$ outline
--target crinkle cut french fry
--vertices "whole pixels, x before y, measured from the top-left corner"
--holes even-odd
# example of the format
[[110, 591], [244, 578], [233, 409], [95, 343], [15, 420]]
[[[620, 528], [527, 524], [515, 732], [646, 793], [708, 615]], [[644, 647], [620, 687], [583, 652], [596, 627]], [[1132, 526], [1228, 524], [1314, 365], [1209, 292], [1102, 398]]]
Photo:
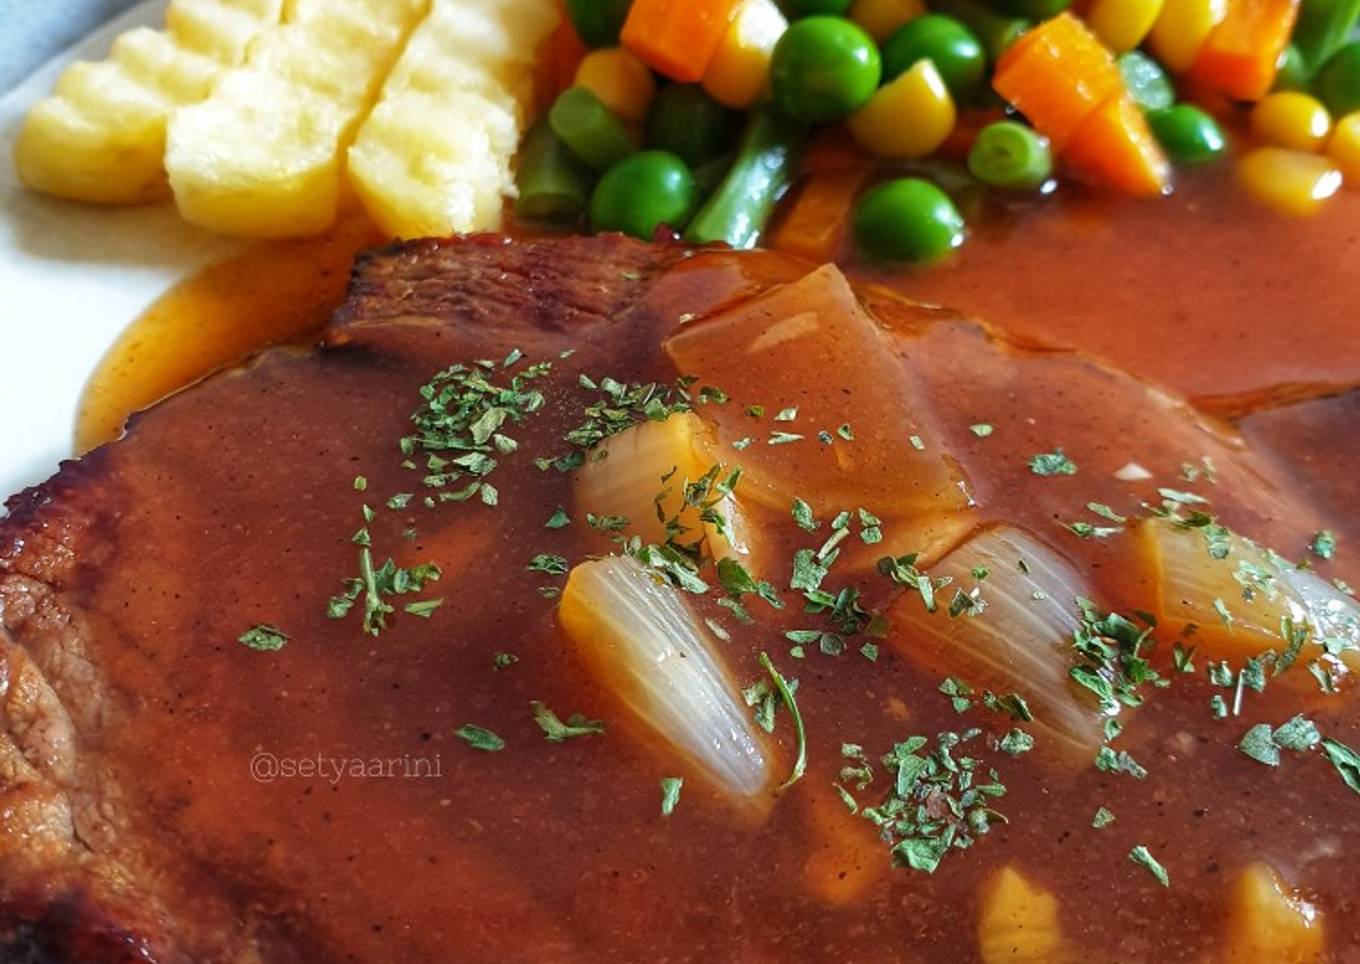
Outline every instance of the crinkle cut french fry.
[[514, 195], [511, 164], [525, 121], [533, 89], [533, 57], [560, 17], [553, 0], [435, 0], [430, 14], [417, 30], [384, 86], [380, 101], [360, 131], [348, 155], [351, 181], [375, 221], [402, 238], [498, 228], [504, 197]]
[[99, 203], [138, 203], [154, 200], [168, 193], [163, 161], [167, 122], [177, 108], [206, 98], [222, 71], [240, 64], [250, 41], [280, 20], [283, 0], [173, 0], [167, 11], [167, 31], [135, 28], [115, 39], [109, 57], [101, 62], [75, 62], [60, 76], [53, 95], [35, 104], [26, 119], [15, 146], [16, 166], [21, 180], [32, 188], [61, 197]]
[[257, 237], [305, 236], [321, 232], [334, 221], [341, 200], [344, 152], [412, 31], [427, 13], [429, 0], [290, 0], [283, 24], [252, 42], [245, 64], [223, 76], [208, 99], [176, 113], [170, 125], [165, 164], [180, 213], [187, 220], [220, 233]]

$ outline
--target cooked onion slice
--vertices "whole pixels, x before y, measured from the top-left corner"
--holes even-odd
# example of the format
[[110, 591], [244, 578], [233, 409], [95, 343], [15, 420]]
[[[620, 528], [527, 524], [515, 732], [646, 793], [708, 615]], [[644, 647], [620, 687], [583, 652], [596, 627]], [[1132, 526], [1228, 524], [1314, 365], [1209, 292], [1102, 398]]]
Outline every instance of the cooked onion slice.
[[1323, 919], [1320, 911], [1285, 885], [1269, 865], [1257, 862], [1244, 869], [1234, 888], [1231, 909], [1226, 935], [1229, 950], [1224, 959], [1245, 964], [1284, 964], [1288, 962], [1308, 962], [1322, 959], [1325, 947]]
[[1288, 642], [1282, 635], [1282, 620], [1308, 628], [1311, 640], [1354, 668], [1360, 667], [1360, 608], [1354, 600], [1312, 573], [1302, 569], [1215, 525], [1188, 525], [1163, 518], [1140, 521], [1134, 532], [1144, 567], [1154, 576], [1153, 611], [1162, 627], [1174, 634], [1186, 634], [1208, 656], [1215, 658], [1243, 658], [1257, 655], [1269, 648], [1281, 652]]
[[984, 964], [1057, 964], [1080, 959], [1061, 934], [1058, 902], [1050, 892], [1028, 880], [1009, 864], [994, 874], [984, 887], [978, 927], [979, 954]]
[[[704, 522], [701, 508], [685, 503], [685, 487], [706, 478], [720, 462], [707, 454], [713, 446], [705, 441], [709, 433], [698, 416], [690, 412], [674, 414], [662, 421], [644, 421], [599, 443], [588, 455], [577, 477], [575, 496], [578, 514], [628, 520], [622, 532], [640, 537], [644, 542], [662, 544], [667, 540], [666, 521], [676, 518], [686, 530], [676, 538], [685, 545], [706, 539], [710, 554], [716, 559], [736, 555], [751, 570], [752, 531], [735, 490], [725, 495], [715, 489], [705, 500], [723, 523]], [[713, 479], [714, 486], [728, 480], [733, 467], [721, 465]]]
[[653, 735], [687, 757], [721, 789], [738, 798], [752, 798], [771, 790], [771, 769], [751, 719], [708, 634], [677, 591], [630, 557], [610, 557], [581, 564], [572, 570], [562, 596], [559, 615], [563, 629], [594, 676]]
[[[681, 372], [728, 392], [732, 402], [705, 411], [716, 423], [720, 451], [730, 453], [734, 443], [747, 446], [740, 453], [748, 496], [784, 513], [796, 496], [806, 500], [821, 517], [862, 506], [885, 519], [921, 523], [967, 512], [970, 503], [955, 465], [938, 443], [912, 442], [913, 434], [938, 440], [927, 406], [875, 322], [836, 267], [829, 264], [792, 283], [681, 329], [663, 346]], [[834, 391], [811, 390], [815, 385], [842, 387]]]
[[[909, 592], [890, 610], [891, 641], [909, 658], [920, 660], [942, 675], [959, 677], [976, 690], [990, 689], [999, 695], [1013, 691], [1027, 699], [1036, 717], [1034, 723], [1073, 747], [1093, 752], [1102, 740], [1102, 716], [1091, 694], [1070, 679], [1073, 634], [1079, 623], [1078, 598], [1091, 596], [1085, 582], [1061, 556], [1028, 533], [1005, 524], [982, 530], [929, 570], [936, 581], [947, 576], [952, 582], [937, 591], [937, 611], [929, 612], [920, 594]], [[956, 615], [950, 615], [951, 599], [957, 591], [973, 597], [974, 603]], [[986, 569], [984, 579], [974, 576]]]

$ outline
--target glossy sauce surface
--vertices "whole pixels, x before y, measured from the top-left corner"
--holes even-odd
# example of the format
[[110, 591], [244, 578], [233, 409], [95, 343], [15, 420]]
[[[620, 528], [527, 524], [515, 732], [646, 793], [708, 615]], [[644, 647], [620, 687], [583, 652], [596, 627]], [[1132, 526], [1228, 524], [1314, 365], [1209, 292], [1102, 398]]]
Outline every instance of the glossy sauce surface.
[[[1360, 826], [1353, 795], [1317, 756], [1264, 769], [1235, 750], [1247, 719], [1214, 724], [1202, 675], [1180, 680], [1131, 719], [1123, 742], [1151, 772], [1146, 781], [1060, 765], [1042, 751], [1016, 761], [987, 755], [1006, 777], [1009, 821], [926, 877], [887, 867], [887, 857], [828, 793], [844, 742], [862, 742], [873, 759], [907, 736], [998, 722], [955, 713], [937, 691], [939, 672], [914, 663], [909, 641], [889, 639], [878, 664], [855, 654], [790, 661], [782, 633], [801, 617], [793, 611], [750, 628], [725, 655], [741, 684], [760, 677], [754, 654], [768, 649], [799, 686], [809, 732], [810, 774], [754, 827], [692, 773], [675, 815], [659, 817], [657, 779], [678, 769], [654, 738], [632, 726], [571, 657], [539, 588], [554, 581], [524, 568], [532, 554], [600, 552], [600, 542], [578, 523], [558, 533], [542, 525], [557, 505], [572, 506], [571, 478], [533, 469], [532, 456], [557, 452], [587, 399], [576, 374], [668, 382], [678, 373], [658, 347], [684, 313], [709, 314], [807, 269], [766, 256], [703, 255], [662, 277], [626, 315], [583, 330], [406, 323], [349, 326], [312, 360], [279, 353], [173, 400], [135, 426], [136, 446], [102, 449], [95, 459], [123, 495], [113, 564], [72, 591], [137, 645], [103, 652], [108, 670], [134, 698], [100, 756], [139, 776], [134, 791], [148, 844], [180, 852], [168, 874], [208, 893], [245, 893], [272, 918], [265, 959], [308, 953], [336, 960], [971, 960], [983, 884], [1005, 862], [1057, 896], [1064, 931], [1092, 961], [1219, 960], [1235, 875], [1264, 858], [1324, 912], [1332, 959], [1353, 960], [1360, 946], [1360, 910], [1352, 897]], [[1180, 465], [1212, 453], [1221, 479], [1208, 495], [1225, 522], [1296, 556], [1319, 527], [1360, 539], [1353, 508], [1333, 496], [1359, 468], [1360, 426], [1327, 401], [1296, 424], [1325, 425], [1336, 455], [1301, 467], [1287, 416], [1266, 411], [1248, 420], [1251, 445], [1140, 380], [1070, 355], [1028, 350], [958, 318], [866, 294], [922, 407], [923, 442], [968, 478], [980, 519], [1022, 524], [1065, 553], [1111, 606], [1138, 607], [1147, 576], [1129, 567], [1121, 539], [1080, 541], [1059, 529], [1093, 499], [1132, 512], [1161, 485], [1185, 487]], [[1119, 243], [1143, 263], [1161, 263], [1174, 297], [1097, 299], [1102, 287], [1129, 284], [1125, 268], [1086, 251], [1090, 222], [1058, 206], [1015, 230], [1044, 240], [1013, 245], [1008, 267], [984, 236], [958, 265], [890, 282], [920, 299], [991, 304], [1000, 330], [1091, 348], [1146, 377], [1195, 394], [1242, 395], [1285, 383], [1347, 382], [1360, 375], [1360, 354], [1336, 322], [1338, 291], [1355, 293], [1354, 279], [1292, 290], [1302, 339], [1278, 341], [1261, 298], [1240, 302], [1240, 332], [1218, 314], [1255, 275], [1166, 262], [1157, 236]], [[523, 450], [497, 472], [502, 506], [463, 505], [380, 516], [373, 538], [403, 566], [432, 558], [444, 566], [443, 607], [429, 623], [403, 616], [377, 641], [324, 616], [324, 599], [352, 572], [360, 505], [418, 485], [395, 450], [424, 379], [449, 363], [504, 355], [514, 347], [536, 361], [573, 349], [544, 387], [557, 402], [517, 435]], [[251, 759], [262, 751], [283, 759], [440, 757], [437, 779], [250, 780]], [[808, 861], [830, 847], [848, 875], [869, 874], [873, 886], [848, 906], [828, 905], [806, 885]], [[530, 699], [611, 721], [607, 736], [547, 744], [526, 710]], [[1289, 279], [1313, 269], [1257, 232], [1235, 239], [1250, 267], [1272, 258]], [[257, 620], [284, 625], [294, 639], [275, 657], [247, 652], [232, 640]], [[1352, 691], [1313, 711], [1330, 736], [1360, 744]], [[1300, 709], [1298, 691], [1280, 685], [1250, 699], [1250, 720], [1282, 721]], [[1081, 468], [1074, 478], [1034, 478], [1026, 460], [1060, 444]], [[1218, 380], [1125, 332], [1177, 333], [1177, 349], [1210, 362]], [[504, 736], [506, 752], [476, 753], [451, 736], [470, 721]], [[776, 560], [804, 543], [782, 514], [763, 518]], [[1125, 857], [1133, 844], [1147, 845], [1170, 869], [1170, 892]], [[736, 406], [797, 404], [751, 382], [724, 387]], [[853, 420], [908, 432], [899, 410], [857, 408]], [[1076, 273], [1068, 312], [1055, 276], [1064, 257], [1092, 270]], [[1122, 205], [1111, 218], [1176, 224], [1169, 212]], [[1335, 246], [1350, 243], [1344, 221], [1308, 226]], [[866, 605], [886, 606], [891, 591], [861, 573]], [[1133, 459], [1155, 475], [1152, 481], [1122, 482], [1113, 473]], [[792, 758], [784, 723], [770, 745], [781, 768]], [[1321, 571], [1355, 581], [1360, 574], [1344, 554]], [[1115, 827], [1093, 832], [1090, 815], [1103, 805], [1117, 812]], [[828, 489], [823, 461], [808, 460], [807, 487]], [[494, 651], [513, 650], [521, 662], [497, 673], [490, 663]], [[821, 390], [820, 367], [812, 355], [798, 373]], [[1006, 296], [1011, 278], [1033, 272], [1034, 286]], [[981, 440], [968, 427], [986, 421], [997, 431]], [[354, 475], [366, 475], [371, 496], [353, 491]]]

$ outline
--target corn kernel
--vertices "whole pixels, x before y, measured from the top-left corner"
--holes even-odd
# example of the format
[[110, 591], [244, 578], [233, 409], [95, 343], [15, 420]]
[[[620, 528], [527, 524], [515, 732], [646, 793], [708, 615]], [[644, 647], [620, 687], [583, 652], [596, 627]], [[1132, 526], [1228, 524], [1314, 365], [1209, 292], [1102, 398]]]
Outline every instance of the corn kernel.
[[1360, 111], [1346, 115], [1337, 122], [1327, 150], [1328, 157], [1340, 170], [1346, 183], [1352, 188], [1360, 188]]
[[1341, 171], [1327, 158], [1314, 154], [1274, 147], [1263, 147], [1251, 151], [1243, 157], [1238, 167], [1239, 179], [1250, 195], [1284, 213], [1299, 216], [1315, 214], [1338, 189], [1342, 181]]
[[1251, 113], [1251, 128], [1257, 138], [1271, 145], [1302, 151], [1319, 151], [1325, 145], [1331, 129], [1331, 117], [1322, 103], [1313, 97], [1300, 92], [1288, 91], [1271, 94], [1256, 104]]
[[1175, 73], [1181, 73], [1190, 69], [1211, 31], [1226, 17], [1228, 0], [1164, 0], [1160, 13], [1152, 27], [1148, 38], [1151, 51], [1166, 68]]
[[1163, 9], [1163, 0], [1094, 0], [1086, 17], [1088, 24], [1101, 40], [1116, 53], [1128, 52], [1138, 46], [1149, 33]]
[[787, 20], [773, 0], [740, 0], [729, 25], [706, 69], [701, 84], [711, 97], [728, 107], [742, 109], [749, 107], [764, 93], [768, 85], [770, 62], [776, 42], [787, 28]]
[[856, 0], [850, 10], [850, 18], [865, 30], [880, 45], [905, 23], [926, 13], [926, 8], [923, 0]]
[[575, 85], [588, 88], [609, 108], [623, 120], [640, 124], [646, 117], [657, 88], [650, 70], [628, 51], [618, 47], [597, 49], [587, 54], [578, 67], [574, 79]]
[[877, 91], [869, 101], [848, 119], [847, 125], [854, 139], [870, 153], [887, 158], [909, 158], [922, 157], [935, 151], [952, 132], [956, 121], [956, 107], [934, 62], [925, 58]]

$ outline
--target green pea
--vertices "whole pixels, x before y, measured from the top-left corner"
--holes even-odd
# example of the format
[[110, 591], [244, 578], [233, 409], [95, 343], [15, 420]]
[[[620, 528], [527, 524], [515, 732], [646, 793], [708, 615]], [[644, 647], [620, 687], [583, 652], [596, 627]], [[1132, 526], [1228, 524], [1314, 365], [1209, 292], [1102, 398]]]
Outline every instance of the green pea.
[[1000, 0], [998, 6], [1007, 13], [1017, 17], [1021, 17], [1036, 21], [1050, 18], [1062, 12], [1071, 6], [1072, 0]]
[[967, 159], [968, 169], [979, 181], [990, 186], [1010, 189], [1033, 190], [1045, 183], [1052, 176], [1053, 162], [1048, 140], [1025, 125], [1013, 120], [1002, 120], [986, 126], [979, 132]]
[[566, 13], [572, 25], [583, 42], [590, 48], [611, 47], [618, 45], [620, 32], [629, 12], [633, 0], [565, 0]]
[[673, 152], [694, 169], [730, 150], [733, 144], [735, 131], [735, 113], [714, 100], [698, 84], [670, 84], [662, 89], [654, 99], [647, 121], [647, 146]]
[[790, 19], [797, 19], [817, 15], [845, 16], [852, 5], [853, 0], [784, 0], [781, 6]]
[[770, 73], [774, 101], [790, 118], [806, 123], [830, 122], [845, 117], [869, 99], [878, 87], [882, 71], [880, 55], [872, 39], [853, 22], [836, 17], [814, 16], [793, 23], [781, 36], [773, 52]]
[[987, 57], [978, 38], [958, 20], [942, 14], [928, 14], [909, 21], [897, 30], [884, 44], [883, 57], [885, 79], [891, 80], [909, 69], [920, 60], [929, 59], [935, 64], [951, 94], [958, 100], [972, 100], [982, 88], [987, 64]]
[[1314, 79], [1314, 92], [1321, 99], [1331, 112], [1333, 117], [1339, 118], [1360, 109], [1360, 40], [1356, 40], [1340, 48], [1323, 66]]
[[1006, 16], [998, 12], [989, 4], [975, 0], [933, 0], [931, 6], [936, 12], [948, 15], [961, 22], [980, 40], [991, 62], [998, 60], [1010, 46], [1033, 25], [1026, 19]]
[[1294, 44], [1289, 44], [1281, 54], [1277, 64], [1277, 74], [1271, 91], [1307, 91], [1309, 84], [1309, 72], [1307, 64], [1298, 47]]
[[667, 151], [649, 150], [633, 154], [619, 161], [603, 175], [590, 201], [589, 215], [592, 228], [597, 231], [619, 231], [650, 242], [660, 224], [682, 228], [698, 203], [698, 188], [693, 174], [679, 157]]
[[1149, 112], [1147, 116], [1152, 132], [1174, 162], [1183, 165], [1198, 165], [1217, 160], [1226, 150], [1226, 139], [1217, 122], [1202, 110], [1187, 104], [1179, 104], [1167, 109]]
[[963, 243], [965, 226], [964, 220], [949, 197], [932, 183], [918, 178], [903, 178], [884, 183], [869, 191], [859, 202], [853, 215], [853, 228], [857, 244], [867, 255], [878, 260], [926, 263], [938, 260]]
[[1138, 51], [1130, 51], [1119, 57], [1118, 64], [1129, 92], [1143, 110], [1163, 110], [1171, 107], [1175, 103], [1176, 91], [1168, 74], [1155, 60]]

